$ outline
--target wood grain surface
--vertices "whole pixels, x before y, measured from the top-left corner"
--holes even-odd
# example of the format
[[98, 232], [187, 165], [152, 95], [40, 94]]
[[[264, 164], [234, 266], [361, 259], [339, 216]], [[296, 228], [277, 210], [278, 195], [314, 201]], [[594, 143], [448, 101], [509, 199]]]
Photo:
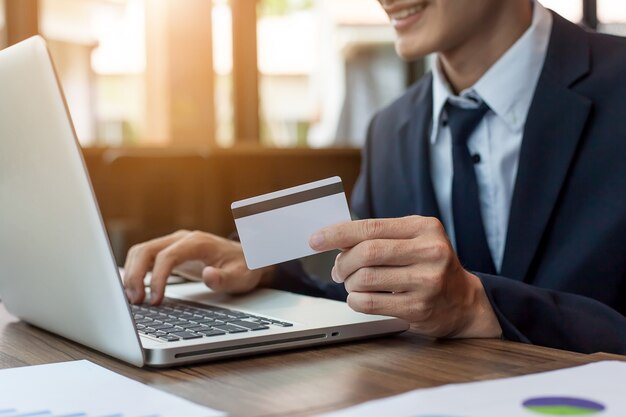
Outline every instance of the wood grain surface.
[[10, 315], [0, 303], [0, 368], [5, 368], [81, 359], [87, 359], [104, 367], [141, 382], [207, 406], [227, 411], [231, 416], [308, 416], [415, 389], [446, 384], [504, 377], [562, 368], [599, 360], [622, 358], [611, 355], [586, 355], [498, 340], [435, 340], [421, 337], [410, 331], [397, 336], [326, 347], [283, 352], [163, 370], [136, 368], [19, 321]]

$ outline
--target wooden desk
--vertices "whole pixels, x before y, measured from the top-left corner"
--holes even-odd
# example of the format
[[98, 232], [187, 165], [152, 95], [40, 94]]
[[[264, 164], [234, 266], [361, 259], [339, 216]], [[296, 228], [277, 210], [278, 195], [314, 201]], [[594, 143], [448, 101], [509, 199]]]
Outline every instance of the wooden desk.
[[226, 411], [235, 416], [305, 416], [345, 407], [369, 400], [401, 393], [414, 389], [456, 382], [463, 382], [524, 374], [538, 371], [556, 369], [608, 358], [602, 355], [585, 355], [495, 340], [438, 341], [420, 337], [410, 332], [394, 337], [328, 347], [278, 353], [166, 370], [138, 369], [23, 323], [8, 314], [0, 303], [0, 368], [4, 368], [80, 359], [87, 359], [116, 372], [160, 389], [208, 406]]

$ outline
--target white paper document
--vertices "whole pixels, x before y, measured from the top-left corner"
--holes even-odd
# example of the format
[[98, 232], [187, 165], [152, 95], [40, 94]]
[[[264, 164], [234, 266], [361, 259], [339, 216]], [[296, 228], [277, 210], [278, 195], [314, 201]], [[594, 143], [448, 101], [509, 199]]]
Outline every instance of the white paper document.
[[200, 406], [175, 396], [157, 390], [103, 368], [88, 361], [83, 360], [0, 370], [0, 417], [152, 417], [205, 417], [224, 416], [225, 413]]
[[626, 362], [606, 361], [573, 368], [525, 376], [490, 381], [450, 385], [434, 388], [418, 390], [392, 397], [367, 403], [340, 411], [322, 415], [326, 417], [521, 417], [577, 416], [622, 417], [626, 416]]

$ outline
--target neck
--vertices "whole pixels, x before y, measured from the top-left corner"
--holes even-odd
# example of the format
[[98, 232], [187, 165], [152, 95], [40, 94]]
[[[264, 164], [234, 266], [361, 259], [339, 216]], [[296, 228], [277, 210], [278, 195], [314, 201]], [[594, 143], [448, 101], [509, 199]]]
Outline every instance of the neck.
[[502, 1], [500, 9], [492, 13], [491, 19], [482, 23], [481, 28], [468, 39], [458, 46], [439, 53], [441, 67], [449, 83], [456, 94], [474, 85], [523, 34], [530, 26], [532, 22], [532, 4], [528, 1]]

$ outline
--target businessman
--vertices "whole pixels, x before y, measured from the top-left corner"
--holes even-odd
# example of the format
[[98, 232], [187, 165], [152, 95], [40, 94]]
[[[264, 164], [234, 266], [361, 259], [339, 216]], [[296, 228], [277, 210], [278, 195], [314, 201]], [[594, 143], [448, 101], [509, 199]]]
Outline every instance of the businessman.
[[361, 220], [326, 228], [311, 236], [310, 245], [317, 250], [342, 249], [331, 274], [335, 283], [323, 283], [305, 274], [298, 262], [252, 271], [246, 269], [240, 244], [207, 233], [183, 231], [133, 247], [127, 258], [125, 283], [130, 301], [143, 302], [142, 278], [152, 269], [152, 303], [160, 303], [167, 276], [175, 265], [190, 259], [204, 260], [203, 282], [216, 291], [239, 293], [265, 286], [345, 300], [356, 311], [396, 316], [408, 320], [423, 334], [439, 337], [495, 337], [584, 352], [603, 351], [626, 353], [626, 163], [626, 40], [584, 31], [531, 0], [380, 0], [397, 33], [396, 50], [406, 60], [437, 53], [436, 66], [401, 97], [372, 119], [363, 153], [362, 168], [352, 199], [352, 209]]

